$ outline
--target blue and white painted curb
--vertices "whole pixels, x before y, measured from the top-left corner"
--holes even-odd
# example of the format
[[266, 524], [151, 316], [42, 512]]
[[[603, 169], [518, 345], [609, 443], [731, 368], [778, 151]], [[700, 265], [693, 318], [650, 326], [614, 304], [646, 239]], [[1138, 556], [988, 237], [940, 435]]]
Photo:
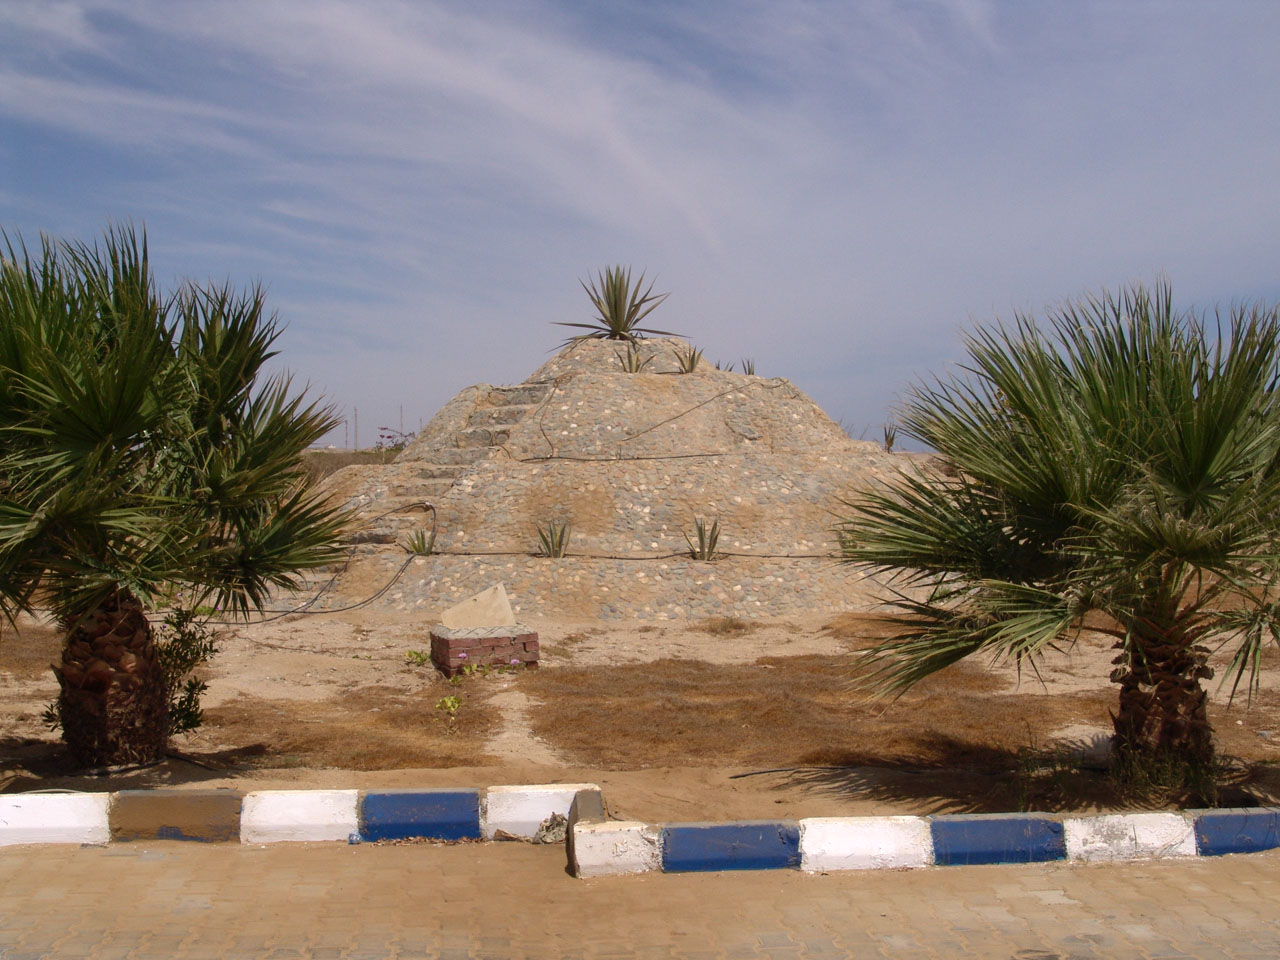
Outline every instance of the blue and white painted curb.
[[[556, 815], [566, 818], [576, 795], [600, 790], [595, 784], [496, 786], [488, 789], [361, 790], [284, 790], [226, 794], [239, 802], [238, 835], [243, 844], [264, 844], [282, 842], [371, 842], [397, 839], [476, 840], [506, 837], [532, 839], [543, 823]], [[216, 841], [224, 838], [225, 826], [210, 821], [202, 831], [201, 819], [210, 816], [200, 801], [208, 799], [209, 791], [158, 790], [147, 792], [158, 821], [144, 835], [131, 821], [127, 833], [122, 828], [127, 817], [128, 801], [137, 799], [137, 792], [107, 793], [50, 792], [0, 795], [0, 845], [63, 843], [98, 845], [114, 840], [147, 838]], [[184, 824], [180, 832], [171, 827], [175, 821]]]
[[1045, 814], [857, 817], [728, 823], [650, 824], [570, 817], [570, 868], [579, 877], [613, 876], [654, 871], [673, 872], [790, 868], [812, 873], [854, 870], [919, 868], [931, 866], [1072, 861], [1080, 862], [1121, 861], [1256, 852], [1280, 847], [1280, 808], [1116, 814], [1080, 817], [1058, 817]]
[[[451, 841], [533, 837], [556, 815], [568, 818], [567, 849], [571, 873], [583, 878], [656, 872], [792, 869], [813, 873], [971, 864], [1122, 861], [1248, 853], [1280, 848], [1280, 808], [1131, 813], [1073, 817], [1040, 814], [811, 818], [789, 821], [654, 824], [609, 819], [598, 785], [590, 784], [546, 784], [467, 789], [258, 791], [249, 793], [185, 790], [108, 793], [50, 792], [0, 795], [0, 846], [27, 844], [99, 844], [148, 838], [216, 841], [235, 837], [237, 805], [239, 841], [248, 845], [287, 842], [351, 842], [410, 839]], [[140, 826], [139, 814], [154, 820]]]

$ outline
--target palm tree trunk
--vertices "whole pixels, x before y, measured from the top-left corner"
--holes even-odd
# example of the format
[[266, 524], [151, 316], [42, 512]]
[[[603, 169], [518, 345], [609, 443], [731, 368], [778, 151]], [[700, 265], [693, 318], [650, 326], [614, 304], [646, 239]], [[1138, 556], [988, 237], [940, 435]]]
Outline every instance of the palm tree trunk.
[[1116, 752], [1121, 755], [1158, 759], [1199, 766], [1210, 763], [1214, 755], [1210, 726], [1206, 712], [1207, 694], [1199, 682], [1213, 676], [1213, 670], [1206, 665], [1208, 648], [1188, 642], [1178, 642], [1162, 637], [1138, 637], [1130, 652], [1123, 652], [1112, 662], [1118, 665], [1111, 678], [1120, 684], [1119, 709], [1113, 716]]
[[61, 687], [58, 710], [64, 739], [78, 763], [91, 767], [146, 763], [162, 759], [168, 736], [168, 697], [150, 626], [140, 602], [124, 591], [112, 597], [73, 626], [67, 635], [60, 666], [54, 668]]

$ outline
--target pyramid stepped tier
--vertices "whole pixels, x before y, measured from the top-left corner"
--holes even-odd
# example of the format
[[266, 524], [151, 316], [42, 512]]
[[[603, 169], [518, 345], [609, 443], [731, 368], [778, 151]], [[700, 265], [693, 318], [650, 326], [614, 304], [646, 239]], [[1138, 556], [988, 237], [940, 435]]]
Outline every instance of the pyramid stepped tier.
[[[436, 621], [445, 609], [499, 582], [506, 586], [516, 617], [554, 617], [571, 620], [664, 620], [720, 616], [746, 618], [834, 613], [875, 608], [880, 587], [855, 571], [827, 560], [784, 560], [725, 558], [709, 564], [685, 558], [646, 561], [593, 559], [570, 556], [558, 560], [523, 556], [458, 556], [446, 554], [409, 559], [402, 549], [361, 546], [346, 577], [308, 607], [317, 611], [336, 609], [365, 599], [392, 581], [408, 559], [408, 565], [387, 591], [368, 605], [372, 609], [421, 611], [424, 623]], [[317, 577], [312, 590], [277, 598], [271, 608], [284, 610], [307, 603], [329, 580]]]
[[[682, 340], [640, 341], [641, 373], [626, 373], [619, 357], [627, 345], [603, 341], [583, 341], [554, 356], [521, 385], [469, 387], [447, 404], [392, 464], [344, 468], [326, 481], [328, 492], [355, 512], [352, 562], [320, 606], [336, 606], [355, 599], [356, 589], [389, 577], [407, 561], [402, 544], [415, 531], [435, 528], [437, 556], [414, 559], [399, 582], [376, 602], [433, 613], [500, 580], [523, 612], [550, 615], [659, 618], [715, 614], [753, 615], [844, 609], [868, 603], [862, 572], [837, 564], [833, 528], [846, 498], [911, 466], [912, 461], [851, 439], [790, 381], [715, 370], [706, 360], [693, 374], [680, 373], [675, 359]], [[719, 524], [719, 550], [729, 555], [713, 563], [688, 558], [697, 519]], [[562, 523], [570, 530], [567, 559], [536, 558], [540, 530]]]

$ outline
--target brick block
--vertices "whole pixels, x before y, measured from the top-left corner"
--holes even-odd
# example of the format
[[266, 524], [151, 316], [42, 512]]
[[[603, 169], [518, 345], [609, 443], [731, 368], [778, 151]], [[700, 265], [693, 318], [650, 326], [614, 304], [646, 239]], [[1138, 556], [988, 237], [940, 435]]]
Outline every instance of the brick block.
[[701, 823], [669, 825], [662, 830], [662, 869], [667, 872], [774, 869], [800, 867], [798, 823], [788, 821], [741, 821], [721, 824]]
[[345, 841], [358, 832], [358, 790], [281, 790], [251, 792], [244, 796], [241, 814], [240, 835], [242, 843]]
[[1196, 840], [1191, 818], [1177, 813], [1147, 812], [1064, 819], [1064, 832], [1068, 858], [1073, 860], [1114, 861], [1196, 855]]
[[1214, 856], [1226, 854], [1256, 852], [1280, 847], [1280, 810], [1272, 808], [1226, 809], [1197, 812], [1195, 830], [1198, 852], [1202, 856]]
[[567, 817], [577, 795], [584, 791], [600, 791], [596, 784], [541, 784], [535, 785], [492, 786], [485, 795], [483, 833], [486, 838], [493, 838], [499, 831], [512, 836], [532, 838], [537, 834], [540, 824], [556, 813]]
[[611, 821], [595, 822], [579, 821], [570, 828], [568, 853], [570, 871], [575, 877], [585, 878], [643, 873], [663, 869], [663, 839], [661, 830], [648, 824], [631, 821]]
[[116, 793], [110, 812], [110, 827], [112, 840], [124, 841], [163, 839], [208, 842], [232, 841], [239, 838], [242, 795], [237, 791], [225, 789], [193, 790], [122, 790]]
[[822, 872], [834, 870], [895, 869], [927, 866], [933, 861], [932, 838], [929, 821], [925, 818], [909, 816], [885, 816], [881, 817], [809, 818], [800, 820], [800, 847], [803, 870], [810, 872]]
[[456, 675], [464, 666], [503, 666], [515, 661], [529, 667], [535, 667], [539, 658], [537, 634], [520, 625], [510, 627], [478, 628], [451, 630], [442, 626], [434, 627], [431, 632], [431, 658], [436, 668], [449, 677]]
[[360, 834], [362, 839], [369, 841], [388, 839], [425, 838], [444, 840], [478, 839], [482, 836], [480, 821], [480, 796], [477, 790], [429, 790], [390, 790], [365, 793], [362, 799], [360, 810]]
[[107, 793], [79, 794], [18, 794], [0, 796], [0, 845], [57, 843], [104, 844], [109, 841], [109, 810], [111, 795]]
[[1063, 824], [1059, 821], [1040, 816], [995, 814], [942, 816], [931, 818], [931, 826], [935, 863], [942, 865], [1040, 862], [1066, 859]]

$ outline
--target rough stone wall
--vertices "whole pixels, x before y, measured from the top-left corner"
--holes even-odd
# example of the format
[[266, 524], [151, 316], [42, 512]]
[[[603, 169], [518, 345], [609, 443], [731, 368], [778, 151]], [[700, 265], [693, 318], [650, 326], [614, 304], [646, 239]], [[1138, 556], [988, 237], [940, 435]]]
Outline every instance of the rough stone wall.
[[397, 457], [397, 462], [407, 462], [428, 459], [427, 452], [437, 448], [454, 444], [455, 435], [465, 427], [467, 419], [473, 408], [492, 388], [487, 384], [478, 384], [464, 389], [446, 403]]
[[[521, 385], [469, 387], [448, 403], [392, 465], [345, 468], [327, 482], [330, 492], [359, 512], [358, 551], [335, 592], [320, 605], [340, 605], [404, 564], [406, 553], [395, 544], [432, 522], [420, 505], [430, 502], [436, 510], [438, 556], [414, 560], [401, 583], [378, 600], [384, 605], [435, 612], [500, 580], [525, 613], [647, 618], [711, 615], [774, 615], [868, 603], [861, 573], [837, 564], [833, 529], [845, 499], [910, 467], [911, 461], [850, 438], [791, 382], [716, 370], [706, 359], [695, 373], [679, 374], [674, 355], [682, 340], [642, 341], [640, 355], [654, 358], [642, 373], [625, 373], [618, 357], [626, 344], [585, 340], [552, 357]], [[711, 564], [688, 560], [686, 539], [699, 517], [720, 524], [720, 550], [735, 555]], [[535, 559], [539, 528], [553, 522], [570, 525], [569, 559]]]
[[[729, 616], [748, 618], [836, 612], [874, 607], [880, 587], [860, 570], [827, 559], [779, 560], [728, 558], [709, 563], [684, 558], [638, 561], [519, 557], [463, 557], [442, 555], [412, 560], [400, 579], [374, 604], [376, 608], [420, 611], [426, 621], [436, 619], [448, 607], [499, 582], [504, 582], [517, 617], [557, 616], [570, 619], [657, 620]], [[403, 552], [371, 552], [362, 559], [365, 577], [360, 581], [371, 586], [385, 584], [406, 560]], [[341, 592], [323, 598], [314, 609], [335, 608], [348, 599]]]
[[646, 342], [640, 352], [654, 355], [655, 361], [638, 374], [623, 373], [615, 354], [623, 347], [607, 341], [587, 341], [546, 362], [529, 380], [552, 383], [552, 392], [538, 411], [520, 423], [503, 446], [513, 459], [550, 456], [623, 457], [737, 453], [756, 449], [772, 453], [875, 450], [873, 445], [854, 442], [809, 398], [785, 378], [765, 378], [717, 370], [705, 359], [693, 374], [675, 373], [673, 356], [682, 341], [665, 339]]
[[524, 463], [485, 461], [461, 479], [447, 497], [438, 503], [441, 547], [530, 552], [536, 546], [538, 525], [567, 521], [571, 529], [570, 552], [602, 554], [658, 554], [686, 551], [685, 533], [693, 533], [695, 516], [720, 523], [722, 550], [759, 555], [785, 553], [833, 553], [835, 546], [832, 528], [842, 504], [857, 487], [897, 471], [891, 457], [879, 452], [857, 463], [820, 454], [794, 455], [783, 458], [746, 454], [702, 458], [582, 462], [564, 460]]

